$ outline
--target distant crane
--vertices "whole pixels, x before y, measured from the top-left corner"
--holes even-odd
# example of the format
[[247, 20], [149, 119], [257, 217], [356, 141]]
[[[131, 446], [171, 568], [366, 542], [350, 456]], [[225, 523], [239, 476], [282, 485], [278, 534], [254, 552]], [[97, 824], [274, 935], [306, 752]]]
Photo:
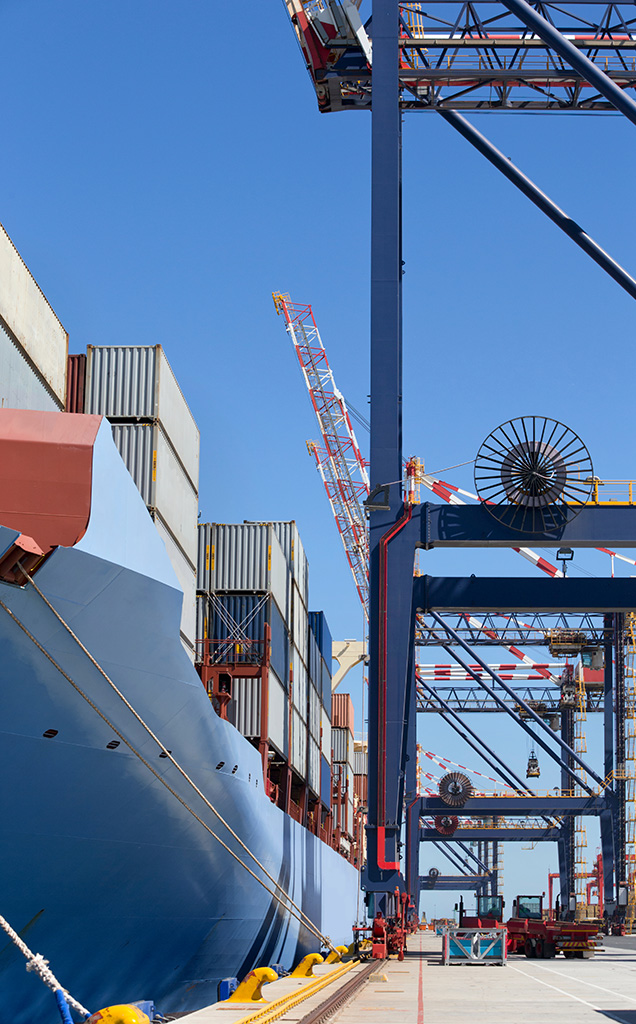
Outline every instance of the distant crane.
[[295, 349], [321, 433], [322, 443], [307, 442], [308, 450], [314, 457], [327, 494], [360, 600], [368, 617], [368, 595], [369, 542], [363, 502], [369, 494], [369, 480], [366, 463], [362, 456], [343, 396], [336, 385], [310, 305], [293, 304], [288, 294], [273, 293], [273, 299], [278, 314], [284, 314], [288, 333]]

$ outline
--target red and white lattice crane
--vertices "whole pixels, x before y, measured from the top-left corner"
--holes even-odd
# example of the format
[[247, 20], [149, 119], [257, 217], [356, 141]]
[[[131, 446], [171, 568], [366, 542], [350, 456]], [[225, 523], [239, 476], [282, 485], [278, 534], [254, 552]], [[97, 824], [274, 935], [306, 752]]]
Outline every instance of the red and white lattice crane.
[[369, 493], [369, 480], [366, 463], [362, 456], [343, 396], [337, 388], [310, 305], [299, 305], [291, 302], [288, 294], [272, 293], [277, 312], [285, 317], [287, 331], [294, 346], [320, 429], [321, 443], [307, 442], [308, 449], [315, 459], [342, 541], [358, 594], [366, 614], [368, 603], [369, 542], [363, 502]]

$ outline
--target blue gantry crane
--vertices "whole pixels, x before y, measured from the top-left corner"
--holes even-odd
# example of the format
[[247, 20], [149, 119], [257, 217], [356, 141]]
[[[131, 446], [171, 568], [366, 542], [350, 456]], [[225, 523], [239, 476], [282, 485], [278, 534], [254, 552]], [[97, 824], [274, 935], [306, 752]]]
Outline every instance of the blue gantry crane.
[[[474, 681], [523, 728], [534, 722], [533, 739], [560, 765], [564, 793], [573, 785], [583, 795], [542, 798], [518, 794], [493, 803], [468, 795], [460, 809], [473, 815], [536, 814], [560, 817], [559, 856], [565, 874], [571, 817], [590, 813], [600, 817], [603, 852], [605, 907], [614, 915], [625, 874], [625, 797], [614, 777], [625, 744], [624, 615], [636, 606], [634, 580], [412, 577], [415, 550], [439, 548], [517, 548], [534, 545], [558, 549], [632, 547], [636, 541], [636, 509], [631, 502], [611, 507], [588, 503], [585, 482], [592, 474], [585, 451], [576, 452], [568, 429], [544, 423], [506, 425], [494, 472], [499, 490], [476, 506], [451, 506], [429, 502], [416, 507], [404, 502], [402, 484], [402, 120], [404, 111], [436, 112], [477, 148], [632, 297], [636, 297], [635, 279], [468, 123], [460, 112], [474, 110], [568, 111], [574, 113], [619, 112], [636, 124], [636, 70], [632, 4], [541, 3], [541, 13], [524, 0], [503, 0], [499, 4], [445, 2], [443, 23], [436, 15], [438, 0], [425, 4], [372, 0], [371, 16], [364, 24], [352, 0], [285, 0], [322, 110], [371, 110], [372, 126], [371, 301], [371, 446], [369, 514], [370, 560], [369, 613], [369, 772], [368, 861], [363, 882], [371, 909], [394, 919], [392, 944], [402, 943], [404, 894], [416, 896], [420, 887], [418, 860], [421, 815], [449, 810], [441, 799], [417, 797], [415, 769], [417, 693], [415, 648], [425, 620], [453, 659], [467, 670], [476, 662], [482, 666]], [[605, 762], [599, 774], [576, 752], [566, 719], [558, 738], [526, 701], [513, 694], [524, 715], [510, 706], [510, 688], [478, 655], [452, 619], [464, 614], [603, 617], [605, 660], [603, 691]], [[401, 829], [406, 816], [406, 849], [402, 857]]]

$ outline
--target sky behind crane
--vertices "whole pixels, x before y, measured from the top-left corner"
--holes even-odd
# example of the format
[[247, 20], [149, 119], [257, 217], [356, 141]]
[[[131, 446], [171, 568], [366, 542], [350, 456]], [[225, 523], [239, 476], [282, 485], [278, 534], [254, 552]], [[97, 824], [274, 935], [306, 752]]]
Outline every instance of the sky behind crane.
[[[165, 1], [6, 0], [0, 14], [6, 46], [3, 58], [3, 143], [0, 218], [68, 331], [72, 353], [88, 345], [162, 343], [201, 429], [201, 507], [203, 520], [296, 519], [310, 560], [311, 606], [325, 609], [335, 637], [360, 637], [362, 614], [306, 439], [316, 437], [315, 423], [290, 343], [272, 304], [271, 291], [287, 291], [294, 301], [311, 303], [339, 386], [355, 407], [368, 415], [370, 117], [363, 113], [321, 115], [282, 2], [247, 0], [243, 4]], [[631, 418], [635, 304], [435, 113], [406, 115], [404, 145], [405, 455], [420, 455], [429, 471], [473, 491], [471, 466], [448, 472], [446, 468], [472, 459], [486, 435], [503, 420], [535, 412], [564, 421], [585, 440], [600, 478], [636, 477]], [[633, 190], [636, 128], [619, 116], [501, 114], [469, 115], [474, 123], [628, 270], [635, 274]], [[428, 572], [532, 575], [537, 570], [508, 552], [427, 553]], [[509, 894], [532, 864], [534, 888], [545, 889], [548, 864], [556, 866], [556, 850], [515, 855], [508, 847], [506, 877]], [[484, 769], [431, 715], [421, 729], [425, 747]], [[525, 767], [526, 747], [492, 714], [483, 727], [503, 748], [518, 772]], [[609, 573], [608, 558], [593, 551], [576, 557], [573, 572]], [[360, 674], [353, 679], [361, 721]], [[546, 789], [559, 781], [545, 770]], [[454, 901], [440, 897], [437, 913]], [[590, 862], [596, 848], [589, 828]]]

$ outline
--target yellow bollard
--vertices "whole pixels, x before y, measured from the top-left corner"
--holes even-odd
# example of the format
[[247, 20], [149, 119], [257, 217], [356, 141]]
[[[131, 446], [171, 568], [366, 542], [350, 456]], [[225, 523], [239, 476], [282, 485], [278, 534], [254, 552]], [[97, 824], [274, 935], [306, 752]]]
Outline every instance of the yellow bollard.
[[246, 1002], [268, 1002], [262, 995], [262, 988], [266, 983], [270, 983], [277, 980], [278, 976], [275, 971], [268, 967], [261, 967], [253, 970], [238, 986], [234, 993], [225, 1001]]
[[323, 963], [324, 959], [320, 953], [312, 953], [305, 956], [297, 966], [291, 973], [291, 977], [300, 978], [308, 978], [313, 977], [313, 967], [318, 964]]
[[345, 945], [340, 945], [336, 947], [336, 949], [331, 951], [326, 958], [325, 962], [329, 964], [332, 963], [338, 963], [342, 961], [343, 955], [349, 952], [349, 947]]

